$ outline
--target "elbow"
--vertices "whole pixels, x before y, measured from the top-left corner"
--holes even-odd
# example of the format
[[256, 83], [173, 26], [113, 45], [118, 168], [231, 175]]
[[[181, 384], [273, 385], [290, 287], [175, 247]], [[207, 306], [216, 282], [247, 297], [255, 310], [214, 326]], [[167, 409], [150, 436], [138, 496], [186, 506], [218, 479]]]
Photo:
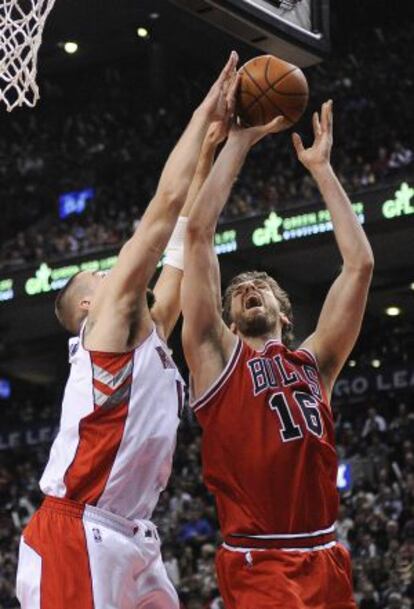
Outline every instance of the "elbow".
[[349, 270], [370, 281], [372, 277], [374, 268], [374, 258], [372, 252], [368, 252], [367, 254], [361, 257], [355, 262], [352, 264], [344, 264]]
[[372, 250], [370, 250], [361, 260], [360, 265], [361, 271], [366, 274], [372, 276], [375, 264], [374, 258]]
[[185, 198], [182, 193], [179, 193], [175, 191], [172, 191], [166, 194], [166, 207], [172, 215], [177, 216], [179, 215], [183, 206]]
[[208, 226], [204, 223], [198, 220], [191, 217], [190, 215], [187, 226], [187, 232], [186, 236], [188, 242], [210, 242], [213, 240], [215, 232], [215, 227]]
[[374, 267], [374, 261], [373, 256], [365, 261], [362, 262], [359, 271], [359, 276], [361, 281], [368, 286], [371, 284], [373, 275]]
[[157, 192], [157, 196], [162, 200], [164, 209], [174, 215], [178, 215], [183, 207], [184, 202], [184, 198], [183, 193], [178, 190], [171, 188], [163, 188]]

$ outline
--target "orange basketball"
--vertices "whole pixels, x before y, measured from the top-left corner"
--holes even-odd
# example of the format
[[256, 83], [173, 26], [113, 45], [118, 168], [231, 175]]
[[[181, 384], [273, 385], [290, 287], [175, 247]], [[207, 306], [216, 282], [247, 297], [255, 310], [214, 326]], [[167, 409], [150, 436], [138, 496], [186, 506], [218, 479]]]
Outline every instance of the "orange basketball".
[[291, 125], [299, 120], [306, 108], [309, 95], [307, 80], [301, 69], [272, 55], [264, 55], [252, 59], [240, 68], [241, 79], [237, 97], [236, 112], [240, 119], [243, 126], [263, 125], [280, 115], [284, 116]]

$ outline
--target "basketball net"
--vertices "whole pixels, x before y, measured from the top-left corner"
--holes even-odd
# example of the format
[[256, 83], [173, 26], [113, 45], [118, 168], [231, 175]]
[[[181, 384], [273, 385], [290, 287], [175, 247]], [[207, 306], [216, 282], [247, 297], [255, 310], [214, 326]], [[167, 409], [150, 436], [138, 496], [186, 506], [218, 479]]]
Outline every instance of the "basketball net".
[[37, 72], [37, 57], [42, 38], [45, 22], [56, 0], [0, 0], [0, 102], [4, 102], [9, 112], [18, 106], [26, 105], [33, 108], [39, 99], [39, 90], [36, 82]]

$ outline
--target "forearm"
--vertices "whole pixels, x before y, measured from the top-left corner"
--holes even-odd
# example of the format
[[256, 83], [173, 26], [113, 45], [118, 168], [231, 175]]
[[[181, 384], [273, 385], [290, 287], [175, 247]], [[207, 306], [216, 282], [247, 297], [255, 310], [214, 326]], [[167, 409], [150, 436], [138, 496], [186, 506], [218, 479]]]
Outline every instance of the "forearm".
[[169, 156], [162, 172], [156, 193], [164, 192], [168, 193], [172, 197], [183, 204], [185, 200], [191, 181], [193, 178], [203, 142], [209, 126], [211, 122], [206, 113], [198, 108], [194, 113], [187, 127], [173, 150]]
[[213, 162], [216, 148], [216, 144], [208, 141], [208, 134], [202, 147], [195, 172], [191, 182], [183, 208], [181, 209], [180, 216], [167, 248], [166, 253], [165, 263], [183, 270], [183, 258], [184, 240], [186, 229], [187, 220], [192, 208], [194, 202], [211, 169]]
[[173, 266], [166, 264], [163, 269], [154, 287], [155, 303], [151, 309], [151, 313], [153, 318], [161, 328], [164, 338], [168, 339], [176, 323], [181, 311], [180, 296], [182, 277], [182, 270]]
[[178, 318], [180, 311], [180, 292], [182, 273], [184, 266], [184, 241], [187, 223], [187, 219], [197, 195], [210, 171], [213, 162], [216, 146], [204, 141], [195, 172], [188, 191], [186, 199], [179, 218], [166, 250], [165, 264], [154, 290], [156, 297], [156, 313], [163, 329], [165, 339], [169, 336]]
[[218, 219], [229, 197], [233, 184], [237, 177], [248, 153], [250, 146], [246, 143], [242, 143], [235, 141], [230, 137], [217, 159], [208, 177], [205, 181], [193, 206], [189, 219], [188, 231], [192, 231], [196, 230], [201, 232], [210, 237], [214, 233]]
[[193, 178], [189, 188], [184, 206], [181, 212], [181, 216], [189, 216], [191, 210], [194, 202], [196, 200], [197, 196], [210, 172], [214, 161], [214, 157], [216, 149], [216, 145], [204, 142], [200, 154]]
[[354, 212], [350, 201], [347, 195], [334, 172], [331, 164], [325, 164], [311, 170], [311, 173], [317, 184], [321, 194], [330, 213], [335, 235], [339, 249], [345, 265], [355, 268], [359, 268], [373, 265], [373, 255], [371, 247], [367, 238]]

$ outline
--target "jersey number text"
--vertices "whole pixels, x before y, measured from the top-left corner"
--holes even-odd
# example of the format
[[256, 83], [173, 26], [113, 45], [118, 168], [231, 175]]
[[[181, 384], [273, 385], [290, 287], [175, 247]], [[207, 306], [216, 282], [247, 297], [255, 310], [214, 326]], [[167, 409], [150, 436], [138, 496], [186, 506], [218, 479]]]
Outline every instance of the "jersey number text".
[[297, 440], [303, 437], [303, 422], [309, 432], [320, 438], [323, 433], [323, 427], [321, 418], [318, 407], [318, 401], [313, 395], [300, 391], [293, 392], [293, 397], [298, 405], [303, 419], [302, 426], [294, 421], [291, 410], [284, 394], [282, 393], [276, 393], [271, 396], [269, 400], [269, 405], [272, 411], [276, 411], [280, 421], [281, 426], [280, 433], [282, 440], [285, 442]]

